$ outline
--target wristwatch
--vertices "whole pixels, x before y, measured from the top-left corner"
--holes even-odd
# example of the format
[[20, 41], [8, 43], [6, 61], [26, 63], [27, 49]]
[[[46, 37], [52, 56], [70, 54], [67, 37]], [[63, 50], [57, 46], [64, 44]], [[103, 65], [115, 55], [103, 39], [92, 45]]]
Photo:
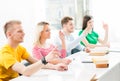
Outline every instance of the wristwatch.
[[46, 65], [48, 63], [45, 58], [44, 56], [42, 59], [43, 60], [41, 60], [44, 65]]

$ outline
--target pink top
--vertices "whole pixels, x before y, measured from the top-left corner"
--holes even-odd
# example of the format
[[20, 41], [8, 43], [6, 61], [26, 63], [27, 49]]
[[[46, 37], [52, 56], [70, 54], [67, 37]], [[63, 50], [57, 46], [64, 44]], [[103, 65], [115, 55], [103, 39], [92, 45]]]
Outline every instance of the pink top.
[[[44, 57], [54, 49], [56, 47], [53, 45], [49, 45], [51, 46], [47, 48], [43, 48], [36, 46], [34, 46], [32, 52], [34, 57], [38, 59], [42, 59], [40, 58]], [[60, 50], [59, 51], [61, 55], [60, 58], [62, 58], [66, 57], [66, 50], [64, 49]]]

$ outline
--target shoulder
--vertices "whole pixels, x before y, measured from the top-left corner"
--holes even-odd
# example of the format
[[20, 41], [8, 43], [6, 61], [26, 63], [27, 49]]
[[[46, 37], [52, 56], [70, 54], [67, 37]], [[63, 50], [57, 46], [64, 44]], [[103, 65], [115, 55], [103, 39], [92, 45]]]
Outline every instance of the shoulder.
[[16, 49], [17, 53], [21, 54], [28, 53], [27, 49], [23, 46], [22, 45], [18, 45], [18, 47]]
[[0, 54], [5, 53], [3, 52], [8, 52], [12, 49], [11, 48], [10, 46], [6, 44], [5, 46], [4, 44], [4, 46], [0, 48]]
[[8, 59], [14, 59], [13, 52], [12, 53], [12, 48], [8, 45], [4, 45], [0, 50], [0, 60], [3, 60], [4, 61]]
[[18, 45], [17, 50], [26, 50], [26, 48], [21, 45]]
[[40, 46], [34, 45], [32, 49], [33, 50], [40, 50], [42, 48]]

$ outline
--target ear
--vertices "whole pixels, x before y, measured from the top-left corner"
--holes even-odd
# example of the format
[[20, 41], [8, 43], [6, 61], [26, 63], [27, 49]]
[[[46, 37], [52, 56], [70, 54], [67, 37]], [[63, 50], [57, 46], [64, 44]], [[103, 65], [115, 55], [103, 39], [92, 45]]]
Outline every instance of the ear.
[[9, 37], [11, 36], [11, 32], [7, 31], [9, 32], [6, 32], [6, 36]]
[[63, 28], [67, 27], [66, 26], [66, 24], [63, 24]]

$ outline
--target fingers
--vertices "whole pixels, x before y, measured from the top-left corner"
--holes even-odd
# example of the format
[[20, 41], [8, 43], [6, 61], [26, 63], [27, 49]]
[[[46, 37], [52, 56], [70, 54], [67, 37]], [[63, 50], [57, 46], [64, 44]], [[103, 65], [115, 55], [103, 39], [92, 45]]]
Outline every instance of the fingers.
[[64, 35], [60, 30], [59, 32], [59, 36], [61, 40], [64, 40]]
[[57, 49], [58, 47], [56, 45], [56, 47], [51, 50], [53, 51], [59, 51]]
[[85, 50], [88, 54], [91, 50], [89, 49], [91, 48], [86, 47]]
[[56, 65], [58, 67], [56, 69], [60, 71], [63, 71], [68, 70], [68, 66], [62, 63], [60, 63]]
[[62, 59], [62, 63], [68, 64], [67, 65], [71, 63], [71, 60], [69, 59]]
[[60, 56], [59, 52], [55, 51], [51, 51], [46, 57], [47, 61], [49, 61], [55, 58], [59, 58], [59, 54]]
[[103, 22], [103, 28], [106, 30], [108, 30], [108, 24], [107, 24]]
[[60, 66], [59, 71], [64, 71], [68, 70], [68, 67], [66, 66]]
[[60, 57], [60, 53], [57, 49], [57, 47], [55, 47], [51, 52], [54, 57]]

